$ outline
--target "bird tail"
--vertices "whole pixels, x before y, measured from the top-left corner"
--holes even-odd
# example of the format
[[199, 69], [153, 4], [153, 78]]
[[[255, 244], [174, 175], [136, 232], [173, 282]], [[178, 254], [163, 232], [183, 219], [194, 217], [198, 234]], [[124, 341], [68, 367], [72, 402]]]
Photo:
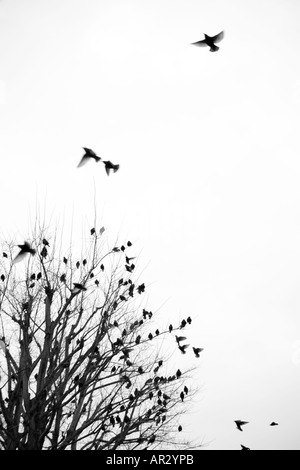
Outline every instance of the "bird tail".
[[219, 50], [219, 47], [214, 44], [213, 44], [210, 49], [211, 52], [215, 52]]

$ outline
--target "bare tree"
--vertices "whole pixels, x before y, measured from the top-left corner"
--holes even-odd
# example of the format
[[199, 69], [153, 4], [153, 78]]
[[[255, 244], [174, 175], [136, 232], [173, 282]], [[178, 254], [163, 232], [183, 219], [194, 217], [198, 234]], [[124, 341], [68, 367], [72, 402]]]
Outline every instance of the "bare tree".
[[[162, 343], [185, 355], [187, 348], [182, 332], [191, 319], [184, 319], [179, 326], [168, 325], [161, 330], [155, 328], [152, 312], [140, 305], [146, 284], [134, 280], [135, 264], [130, 241], [103, 252], [103, 228], [99, 231], [94, 228], [88, 232], [89, 242], [85, 254], [75, 259], [71, 249], [68, 253], [58, 253], [56, 237], [48, 240], [43, 230], [27, 245], [20, 245], [20, 253], [16, 256], [14, 244], [6, 244], [2, 246], [0, 276], [0, 450], [57, 450], [78, 449], [97, 450], [175, 448], [187, 448], [192, 444], [183, 439], [182, 426], [178, 420], [193, 395], [185, 383], [192, 369], [181, 371], [178, 367], [168, 372], [168, 361], [162, 355]], [[193, 355], [191, 347], [187, 353]]]

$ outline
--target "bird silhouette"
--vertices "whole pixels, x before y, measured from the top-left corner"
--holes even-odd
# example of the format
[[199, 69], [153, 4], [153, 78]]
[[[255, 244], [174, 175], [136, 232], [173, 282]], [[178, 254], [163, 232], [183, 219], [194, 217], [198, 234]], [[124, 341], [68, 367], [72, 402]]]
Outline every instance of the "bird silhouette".
[[239, 420], [235, 420], [237, 421], [234, 421], [238, 430], [243, 431], [242, 426], [243, 426], [249, 423], [244, 421]]
[[224, 37], [224, 31], [223, 31], [218, 34], [212, 37], [209, 36], [205, 34], [204, 33], [205, 39], [204, 39], [191, 44], [200, 47], [202, 47], [209, 46], [211, 52], [215, 52], [219, 50], [219, 47], [214, 44], [217, 43], [221, 41]]
[[176, 377], [179, 378], [182, 374], [180, 369], [178, 369], [176, 373]]
[[249, 450], [251, 449], [241, 444], [241, 450]]
[[103, 161], [107, 175], [111, 174], [110, 173], [110, 170], [113, 170], [114, 173], [118, 171], [120, 166], [119, 164], [114, 164], [110, 161], [109, 160], [107, 161]]
[[3, 273], [1, 276], [1, 281], [3, 281], [3, 283], [5, 279], [5, 275]]
[[185, 396], [184, 392], [181, 392], [180, 395], [181, 400], [183, 403]]
[[42, 251], [41, 249], [40, 255], [44, 258], [46, 258], [48, 254], [48, 251], [45, 245], [44, 244]]
[[180, 424], [178, 427], [178, 431], [181, 432], [182, 430], [182, 426]]
[[179, 345], [178, 347], [182, 354], [186, 354], [186, 350], [189, 346], [189, 344], [186, 344], [181, 346]]
[[188, 387], [186, 386], [184, 386], [184, 391], [187, 395], [188, 393]]
[[269, 425], [272, 426], [278, 426], [278, 423], [274, 422], [273, 422]]
[[180, 330], [181, 329], [185, 327], [187, 323], [185, 319], [184, 318], [181, 322], [180, 326]]
[[179, 336], [175, 335], [176, 341], [178, 344], [182, 341], [186, 340], [188, 338], [181, 336]]
[[87, 290], [82, 284], [78, 283], [73, 283], [74, 287], [71, 291], [72, 294], [77, 294], [82, 291], [86, 291]]
[[205, 349], [201, 348], [197, 348], [193, 347], [193, 351], [195, 355], [196, 358], [199, 358], [200, 357], [200, 353]]
[[171, 323], [169, 326], [169, 332], [171, 333], [173, 329], [173, 325]]
[[19, 249], [20, 247], [20, 251], [18, 254], [14, 259], [12, 263], [13, 264], [17, 263], [23, 260], [24, 258], [28, 253], [32, 255], [32, 256], [35, 255], [36, 251], [35, 249], [31, 248], [30, 244], [29, 243], [25, 241], [23, 245], [18, 245]]
[[95, 228], [91, 228], [93, 229], [90, 229], [90, 234], [93, 235], [94, 235], [96, 231]]
[[44, 238], [43, 238], [42, 242], [45, 246], [49, 246], [49, 242]]
[[91, 158], [93, 159], [97, 162], [101, 160], [101, 157], [97, 156], [95, 152], [92, 150], [88, 148], [83, 148], [85, 151], [85, 153], [77, 166], [77, 168], [84, 166]]
[[3, 252], [3, 257], [8, 258], [8, 256], [6, 252]]

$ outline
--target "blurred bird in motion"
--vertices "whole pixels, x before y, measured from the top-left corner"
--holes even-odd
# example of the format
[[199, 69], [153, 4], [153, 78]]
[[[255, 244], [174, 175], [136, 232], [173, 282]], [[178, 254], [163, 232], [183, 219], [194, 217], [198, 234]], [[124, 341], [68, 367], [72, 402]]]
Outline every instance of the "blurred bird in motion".
[[246, 425], [247, 424], [249, 423], [244, 421], [238, 420], [236, 420], [235, 423], [238, 430], [243, 431], [242, 426]]
[[119, 170], [120, 165], [118, 164], [114, 164], [110, 161], [103, 161], [107, 175], [111, 174], [110, 173], [110, 170], [113, 170], [114, 172], [114, 173]]
[[199, 358], [200, 357], [200, 353], [205, 349], [201, 348], [197, 348], [193, 347], [193, 351], [195, 355], [196, 358]]
[[81, 160], [77, 166], [77, 168], [83, 166], [92, 158], [97, 162], [101, 160], [101, 157], [97, 156], [95, 152], [91, 149], [87, 148], [82, 148], [85, 150], [85, 154], [83, 156]]
[[211, 52], [214, 52], [219, 50], [219, 47], [214, 44], [217, 43], [221, 41], [224, 37], [224, 31], [223, 31], [218, 34], [212, 37], [209, 36], [205, 34], [204, 33], [205, 39], [190, 44], [200, 47], [202, 47], [209, 46]]
[[19, 249], [20, 247], [20, 251], [18, 254], [14, 259], [12, 263], [13, 264], [17, 263], [23, 260], [28, 253], [32, 255], [32, 256], [35, 255], [36, 251], [35, 249], [31, 248], [30, 244], [29, 243], [25, 241], [23, 245], [18, 245]]

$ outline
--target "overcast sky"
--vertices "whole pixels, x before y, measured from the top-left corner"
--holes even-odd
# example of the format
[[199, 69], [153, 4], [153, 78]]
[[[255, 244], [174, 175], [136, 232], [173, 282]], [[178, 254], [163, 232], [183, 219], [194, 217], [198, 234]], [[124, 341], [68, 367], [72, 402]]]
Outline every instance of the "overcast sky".
[[[254, 449], [300, 449], [300, 162], [299, 117], [300, 103], [300, 1], [293, 0], [1, 0], [0, 5], [0, 73], [1, 237], [12, 238], [21, 243], [28, 238], [37, 210], [54, 224], [63, 222], [67, 233], [73, 218], [74, 233], [80, 246], [84, 230], [93, 226], [95, 200], [99, 224], [104, 226], [112, 243], [116, 234], [134, 241], [151, 305], [162, 325], [190, 315], [194, 321], [187, 334], [193, 344], [204, 348], [194, 379], [195, 386], [202, 387], [191, 414], [186, 419], [184, 431], [207, 445], [206, 449], [240, 449], [240, 443]], [[107, 178], [102, 165], [93, 162], [77, 170], [84, 146], [94, 149], [100, 156], [120, 165], [120, 171]], [[225, 29], [225, 36], [216, 54], [189, 44], [203, 38], [203, 33], [214, 35]], [[234, 428], [236, 419], [250, 421], [242, 433]], [[274, 420], [280, 424], [275, 429], [268, 425]]]

